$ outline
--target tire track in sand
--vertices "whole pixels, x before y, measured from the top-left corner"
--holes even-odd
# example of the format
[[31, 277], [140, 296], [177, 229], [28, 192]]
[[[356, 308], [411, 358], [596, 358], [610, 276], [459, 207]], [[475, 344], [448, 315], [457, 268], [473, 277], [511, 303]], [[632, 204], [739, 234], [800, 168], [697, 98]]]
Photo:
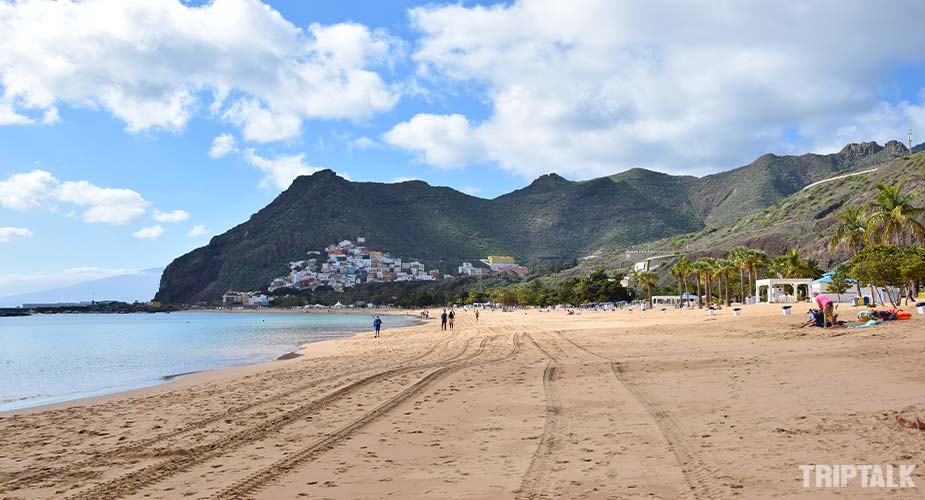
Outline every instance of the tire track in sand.
[[549, 481], [548, 473], [551, 459], [558, 442], [561, 411], [561, 403], [556, 378], [558, 367], [558, 359], [538, 344], [531, 336], [527, 335], [528, 339], [549, 359], [544, 370], [542, 379], [546, 401], [546, 410], [543, 434], [526, 472], [522, 478], [520, 486], [515, 492], [515, 499], [537, 499], [545, 497]]
[[[179, 450], [165, 460], [91, 487], [67, 498], [71, 500], [104, 500], [121, 498], [132, 494], [148, 486], [180, 473], [190, 467], [220, 456], [225, 453], [260, 439], [281, 428], [323, 408], [365, 387], [385, 378], [453, 363], [467, 351], [472, 338], [466, 338], [463, 351], [450, 359], [427, 364], [399, 367], [375, 373], [339, 388], [317, 399], [313, 400], [283, 414], [231, 434], [212, 442], [186, 450]], [[480, 353], [477, 352], [463, 359], [469, 360]]]
[[[519, 334], [515, 333], [512, 338], [513, 347], [510, 353], [500, 358], [481, 362], [462, 362], [442, 367], [429, 373], [371, 411], [321, 439], [314, 442], [291, 455], [276, 462], [242, 479], [211, 497], [215, 500], [234, 500], [248, 498], [274, 480], [317, 458], [321, 454], [332, 449], [338, 444], [409, 399], [421, 393], [435, 382], [465, 368], [488, 365], [505, 361], [514, 357], [520, 350], [520, 341]], [[490, 338], [485, 338], [471, 359], [480, 354]]]
[[[220, 421], [229, 419], [244, 412], [294, 396], [328, 382], [347, 377], [356, 373], [343, 373], [315, 379], [311, 381], [247, 404], [229, 408], [224, 411], [150, 437], [122, 445], [111, 451], [94, 455], [87, 459], [68, 464], [65, 468], [46, 468], [5, 483], [0, 483], [1, 491], [14, 491], [53, 478], [73, 475], [75, 471], [95, 467], [110, 465], [112, 459], [142, 451], [154, 444], [201, 429]], [[405, 363], [413, 363], [429, 356], [442, 346], [446, 347], [454, 338], [437, 340], [425, 351], [409, 359]], [[169, 451], [165, 454], [153, 453], [148, 455], [155, 457], [177, 454]], [[447, 361], [459, 358], [465, 351], [465, 349]]]
[[583, 351], [608, 362], [615, 377], [621, 384], [647, 412], [655, 422], [673, 454], [694, 497], [698, 500], [713, 500], [729, 497], [726, 485], [719, 481], [719, 471], [707, 463], [700, 453], [694, 448], [669, 411], [663, 408], [640, 386], [625, 372], [625, 364], [590, 350], [555, 331], [557, 336]]

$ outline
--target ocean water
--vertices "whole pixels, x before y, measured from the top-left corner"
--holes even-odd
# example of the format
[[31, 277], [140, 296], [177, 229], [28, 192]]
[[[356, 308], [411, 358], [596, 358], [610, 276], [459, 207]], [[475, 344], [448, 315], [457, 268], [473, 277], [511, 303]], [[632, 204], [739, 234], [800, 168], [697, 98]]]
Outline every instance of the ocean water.
[[[305, 343], [346, 337], [372, 328], [372, 314], [339, 314], [179, 312], [167, 314], [63, 314], [0, 318], [0, 411], [23, 408], [159, 384], [172, 375], [271, 361]], [[383, 329], [411, 324], [415, 319], [384, 315]]]

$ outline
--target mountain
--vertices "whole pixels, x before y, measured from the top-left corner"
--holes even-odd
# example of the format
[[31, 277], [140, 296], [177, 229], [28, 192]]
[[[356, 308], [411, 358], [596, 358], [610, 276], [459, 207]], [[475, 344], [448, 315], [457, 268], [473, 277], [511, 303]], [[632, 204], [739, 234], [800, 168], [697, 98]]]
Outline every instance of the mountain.
[[0, 307], [18, 307], [25, 303], [43, 303], [76, 302], [96, 300], [116, 300], [125, 302], [144, 301], [151, 300], [158, 290], [160, 276], [164, 270], [163, 268], [144, 269], [136, 273], [103, 278], [75, 284], [55, 289], [0, 297]]
[[809, 184], [837, 174], [909, 154], [908, 148], [895, 140], [883, 146], [873, 143], [851, 144], [835, 154], [790, 156], [764, 155], [747, 166], [703, 177], [676, 176], [635, 168], [616, 175], [584, 181], [570, 181], [555, 174], [544, 175], [522, 189], [488, 200], [418, 181], [390, 184], [347, 181], [328, 169], [295, 179], [289, 188], [245, 222], [212, 239], [209, 244], [175, 259], [163, 272], [157, 298], [167, 304], [189, 303], [214, 299], [228, 289], [258, 289], [288, 270], [287, 261], [301, 259], [308, 250], [321, 250], [330, 243], [365, 235], [368, 246], [406, 258], [415, 258], [449, 271], [463, 260], [473, 260], [489, 254], [510, 254], [525, 262], [553, 259], [569, 260], [729, 224], [771, 206]]

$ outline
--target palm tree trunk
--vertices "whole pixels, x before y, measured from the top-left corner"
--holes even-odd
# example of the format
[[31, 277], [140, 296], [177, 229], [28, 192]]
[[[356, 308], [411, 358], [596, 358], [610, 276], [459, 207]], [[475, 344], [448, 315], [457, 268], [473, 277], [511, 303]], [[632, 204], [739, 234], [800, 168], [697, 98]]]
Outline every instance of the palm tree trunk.
[[706, 303], [707, 307], [712, 305], [713, 286], [712, 277], [708, 274], [705, 279], [706, 283], [706, 294], [705, 292], [706, 299]]
[[702, 308], [703, 306], [702, 302], [701, 287], [701, 281], [699, 273], [695, 274], [695, 280], [697, 287], [697, 298], [698, 308]]
[[757, 294], [755, 289], [755, 285], [754, 281], [758, 280], [756, 275], [753, 280], [753, 272], [756, 274], [756, 270], [753, 271], [753, 268], [750, 265], [748, 270], [749, 286], [749, 297], [753, 293]]
[[732, 297], [730, 297], [729, 292], [729, 273], [726, 273], [726, 307], [728, 307], [732, 305]]
[[648, 307], [650, 310], [653, 309], [652, 291], [651, 284], [647, 282], [648, 302]]
[[744, 304], [745, 300], [745, 286], [744, 271], [742, 267], [739, 268], [740, 276], [740, 297], [739, 302]]

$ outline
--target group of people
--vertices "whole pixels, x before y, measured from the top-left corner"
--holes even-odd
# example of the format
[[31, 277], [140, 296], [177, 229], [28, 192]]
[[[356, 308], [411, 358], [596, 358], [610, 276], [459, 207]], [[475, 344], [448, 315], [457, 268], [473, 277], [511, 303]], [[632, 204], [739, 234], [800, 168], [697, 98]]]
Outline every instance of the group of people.
[[[447, 309], [443, 309], [440, 317], [441, 321], [441, 330], [445, 331], [454, 329], [454, 323], [456, 315], [456, 311], [455, 307], [447, 311]], [[477, 324], [479, 320], [479, 311], [476, 309], [474, 312], [474, 317]]]
[[[455, 307], [448, 310], [444, 308], [440, 316], [441, 324], [441, 330], [445, 331], [454, 329], [454, 325], [456, 314]], [[382, 321], [380, 316], [376, 315], [373, 320], [374, 338], [379, 338], [382, 325]], [[429, 319], [429, 312], [425, 310], [420, 313], [421, 318], [425, 319]], [[474, 316], [477, 324], [479, 320], [479, 311], [475, 309]]]
[[443, 309], [441, 316], [441, 330], [446, 331], [449, 327], [450, 331], [454, 329], [455, 309], [450, 309], [449, 314], [446, 309]]

